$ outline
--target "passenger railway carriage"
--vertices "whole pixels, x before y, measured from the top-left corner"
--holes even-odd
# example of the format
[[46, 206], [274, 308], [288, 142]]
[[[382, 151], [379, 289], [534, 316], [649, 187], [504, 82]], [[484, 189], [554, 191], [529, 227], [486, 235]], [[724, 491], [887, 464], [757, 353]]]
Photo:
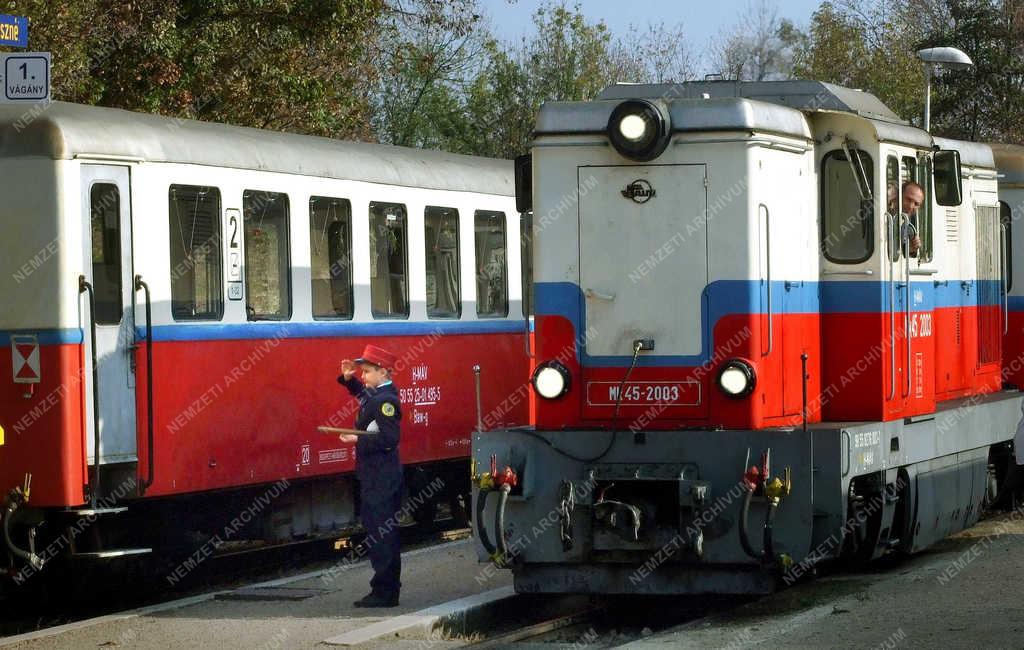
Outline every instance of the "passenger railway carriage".
[[[481, 559], [497, 558], [510, 566], [519, 592], [663, 593], [764, 593], [835, 557], [867, 560], [891, 551], [913, 552], [973, 524], [1004, 478], [1021, 407], [1024, 325], [1015, 309], [1023, 284], [1013, 282], [1012, 252], [1019, 249], [1021, 150], [937, 138], [909, 124], [868, 93], [816, 82], [707, 82], [676, 85], [616, 85], [592, 102], [546, 104], [540, 112], [530, 157], [519, 161], [522, 203], [534, 210], [536, 303], [535, 428], [501, 428], [476, 435], [473, 448]], [[916, 215], [902, 214], [900, 196], [910, 180], [922, 185], [926, 199]]]
[[[352, 426], [356, 404], [336, 382], [341, 358], [355, 358], [370, 340], [398, 353], [404, 417], [401, 455], [420, 501], [465, 495], [470, 432], [476, 423], [473, 365], [481, 366], [485, 403], [513, 391], [528, 373], [520, 283], [519, 215], [514, 211], [512, 165], [508, 162], [259, 131], [57, 102], [38, 112], [0, 108], [0, 344], [0, 427], [0, 486], [8, 496], [3, 521], [12, 570], [60, 555], [91, 559], [144, 551], [175, 541], [231, 537], [281, 542], [347, 529], [356, 521], [352, 477], [354, 447], [317, 432], [317, 425]], [[225, 535], [224, 526], [245, 511], [248, 527]], [[506, 409], [505, 424], [525, 421], [525, 406]], [[87, 516], [90, 534], [64, 536]]]

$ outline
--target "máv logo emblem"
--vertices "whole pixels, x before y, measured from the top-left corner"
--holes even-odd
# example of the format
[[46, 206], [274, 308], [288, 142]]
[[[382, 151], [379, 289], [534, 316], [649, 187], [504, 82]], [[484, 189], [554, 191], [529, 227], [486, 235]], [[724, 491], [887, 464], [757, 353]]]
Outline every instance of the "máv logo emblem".
[[623, 197], [630, 199], [639, 204], [645, 203], [655, 196], [656, 192], [648, 181], [642, 179], [638, 179], [627, 185], [621, 193]]

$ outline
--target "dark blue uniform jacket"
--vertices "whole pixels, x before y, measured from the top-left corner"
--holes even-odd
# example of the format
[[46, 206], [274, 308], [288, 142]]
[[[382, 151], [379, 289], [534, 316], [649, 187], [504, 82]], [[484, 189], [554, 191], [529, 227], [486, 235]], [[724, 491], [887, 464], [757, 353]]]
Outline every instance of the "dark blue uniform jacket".
[[356, 429], [367, 430], [371, 423], [376, 421], [379, 432], [375, 435], [359, 436], [356, 445], [356, 470], [364, 500], [375, 500], [389, 497], [402, 489], [402, 473], [399, 452], [401, 408], [399, 396], [394, 384], [388, 384], [375, 389], [364, 386], [360, 380], [354, 377], [346, 381], [340, 376], [339, 381], [360, 401], [360, 409], [354, 425]]

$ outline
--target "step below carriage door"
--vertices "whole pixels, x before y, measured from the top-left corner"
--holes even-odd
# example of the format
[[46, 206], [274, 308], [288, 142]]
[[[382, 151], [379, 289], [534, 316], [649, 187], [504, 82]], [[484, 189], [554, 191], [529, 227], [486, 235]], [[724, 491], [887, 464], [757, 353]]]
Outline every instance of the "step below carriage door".
[[[584, 417], [606, 418], [611, 416], [619, 400], [621, 417], [629, 419], [648, 411], [663, 419], [701, 417], [707, 414], [707, 398], [694, 372], [707, 348], [704, 291], [708, 281], [706, 209], [706, 166], [701, 164], [579, 167], [580, 203], [580, 288], [583, 293], [582, 327], [588, 334], [582, 349]], [[653, 340], [654, 350], [640, 352], [638, 363], [625, 384], [620, 386], [632, 362], [634, 346], [637, 340]]]
[[[132, 347], [135, 340], [133, 298], [133, 280], [130, 178], [129, 167], [83, 164], [81, 174], [81, 202], [84, 226], [84, 277], [92, 285], [95, 298], [91, 313], [87, 293], [80, 294], [80, 319], [85, 347], [84, 394], [86, 413], [86, 447], [90, 470], [95, 461], [94, 422], [99, 424], [101, 465], [137, 462], [135, 372]], [[97, 385], [93, 383], [90, 323], [95, 322], [96, 338], [96, 367]], [[92, 391], [98, 391], [99, 417], [93, 416]], [[105, 494], [118, 487], [101, 478], [101, 489]]]

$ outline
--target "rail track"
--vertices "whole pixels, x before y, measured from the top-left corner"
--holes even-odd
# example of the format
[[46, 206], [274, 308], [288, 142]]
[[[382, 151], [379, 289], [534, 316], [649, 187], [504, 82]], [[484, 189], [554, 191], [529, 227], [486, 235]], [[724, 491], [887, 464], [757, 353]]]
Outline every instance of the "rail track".
[[474, 629], [468, 630], [466, 636], [471, 642], [467, 647], [482, 649], [517, 647], [533, 647], [548, 644], [564, 647], [611, 648], [713, 614], [729, 610], [752, 601], [752, 597], [603, 597], [574, 602], [570, 599], [555, 605], [556, 615], [551, 616], [553, 599], [549, 598], [524, 595], [513, 609], [524, 613], [505, 620], [481, 623]]

